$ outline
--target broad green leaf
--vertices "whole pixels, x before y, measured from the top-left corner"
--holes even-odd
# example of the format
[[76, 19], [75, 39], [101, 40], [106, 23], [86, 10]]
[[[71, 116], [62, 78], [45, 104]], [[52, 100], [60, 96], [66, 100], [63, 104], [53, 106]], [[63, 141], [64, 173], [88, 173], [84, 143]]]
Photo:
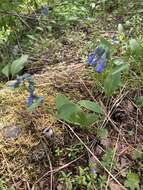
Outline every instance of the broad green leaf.
[[119, 73], [117, 73], [113, 75], [111, 74], [108, 75], [104, 82], [104, 87], [105, 93], [107, 96], [111, 96], [115, 91], [116, 90], [121, 86], [121, 74]]
[[139, 107], [143, 107], [143, 96], [140, 96], [136, 98], [136, 103]]
[[140, 183], [139, 176], [135, 173], [128, 173], [127, 178], [127, 179], [124, 183], [124, 185], [130, 189], [131, 190], [140, 190], [139, 183]]
[[89, 127], [89, 123], [88, 125], [86, 114], [82, 111], [80, 112], [79, 112], [72, 114], [71, 119], [70, 117], [70, 122], [74, 123], [72, 124], [77, 124], [81, 126], [82, 127], [86, 128]]
[[123, 25], [122, 24], [118, 24], [118, 31], [119, 33], [123, 33], [124, 31]]
[[75, 114], [82, 111], [80, 108], [80, 107], [73, 103], [69, 103], [62, 105], [58, 110], [58, 116], [61, 120], [62, 119], [66, 121], [69, 121], [70, 119], [73, 115], [74, 114]]
[[89, 127], [94, 123], [97, 121], [98, 117], [95, 113], [91, 114], [86, 114], [83, 112], [81, 112], [85, 114], [82, 114], [80, 112], [79, 116], [79, 120], [78, 120], [80, 125], [84, 128], [88, 128]]
[[33, 35], [28, 35], [26, 36], [32, 40], [35, 40], [36, 42], [37, 38]]
[[124, 64], [120, 66], [115, 69], [112, 73], [112, 75], [115, 75], [123, 71], [127, 71], [129, 69], [129, 65], [128, 64]]
[[139, 45], [137, 41], [135, 40], [137, 39], [131, 39], [129, 42], [129, 46], [132, 51], [136, 51], [139, 47]]
[[95, 102], [94, 102], [87, 100], [82, 100], [78, 102], [79, 105], [87, 109], [96, 113], [98, 113], [103, 114], [102, 108]]
[[10, 64], [8, 64], [2, 69], [2, 73], [8, 78], [9, 78], [10, 72]]
[[56, 96], [56, 106], [57, 110], [61, 108], [64, 104], [66, 104], [70, 103], [69, 99], [65, 96], [61, 94], [60, 94]]
[[121, 59], [115, 59], [113, 62], [114, 64], [118, 66], [121, 65], [122, 65], [126, 63]]
[[22, 55], [21, 57], [16, 60], [12, 62], [10, 69], [10, 71], [12, 75], [12, 77], [16, 75], [18, 73], [24, 68], [27, 63], [28, 57], [28, 55]]

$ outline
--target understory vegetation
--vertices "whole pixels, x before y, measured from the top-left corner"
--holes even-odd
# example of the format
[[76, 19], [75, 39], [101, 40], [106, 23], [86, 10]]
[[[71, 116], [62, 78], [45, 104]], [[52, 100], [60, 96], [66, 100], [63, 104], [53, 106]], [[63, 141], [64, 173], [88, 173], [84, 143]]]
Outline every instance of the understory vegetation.
[[133, 1], [125, 0], [36, 0], [1, 0], [0, 5], [0, 164], [0, 190], [143, 190], [143, 185], [143, 4], [142, 0]]

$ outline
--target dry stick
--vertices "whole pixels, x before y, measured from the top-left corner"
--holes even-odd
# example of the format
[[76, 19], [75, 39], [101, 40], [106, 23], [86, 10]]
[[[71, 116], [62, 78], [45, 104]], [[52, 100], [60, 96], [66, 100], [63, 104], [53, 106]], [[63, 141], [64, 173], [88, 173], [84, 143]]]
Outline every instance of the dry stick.
[[136, 130], [135, 131], [135, 145], [137, 141], [138, 128], [138, 123], [137, 125], [138, 117], [138, 113], [139, 115], [138, 110], [137, 108], [136, 122], [135, 120], [136, 125], [135, 123]]
[[52, 172], [53, 173], [59, 172], [61, 170], [67, 167], [78, 160], [84, 156], [82, 154], [81, 156], [70, 162], [62, 166], [51, 171], [51, 170], [47, 172], [36, 181], [33, 185], [32, 189], [35, 190], [33, 189], [35, 184], [39, 183], [41, 180]]
[[[47, 151], [47, 147], [44, 146], [46, 145], [42, 142], [43, 145], [46, 152], [46, 153], [48, 160], [50, 168], [50, 172], [51, 170], [50, 175], [50, 190], [54, 189], [53, 188], [53, 171], [52, 173], [53, 169], [50, 157]], [[45, 141], [45, 138], [44, 139]]]
[[108, 120], [110, 121], [115, 128], [115, 130], [116, 128], [119, 133], [119, 131], [116, 126], [115, 124], [110, 117], [110, 116], [114, 110], [115, 106], [118, 104], [120, 104], [123, 98], [124, 97], [128, 94], [128, 90], [125, 94], [121, 94], [123, 91], [125, 87], [125, 84], [121, 91], [118, 97], [117, 98], [117, 99], [112, 106], [109, 112], [108, 113], [107, 115], [106, 113], [106, 117], [103, 122], [101, 126], [101, 128], [105, 125], [107, 124]]
[[59, 120], [59, 121], [69, 128], [71, 131], [75, 136], [84, 146], [87, 150], [94, 158], [103, 168], [110, 176], [110, 178], [111, 176], [113, 180], [114, 179], [124, 190], [128, 190], [116, 179], [106, 167], [105, 168], [101, 162], [90, 149], [82, 140], [74, 131], [70, 126], [70, 125], [67, 124], [61, 120]]
[[[125, 171], [130, 167], [128, 166], [125, 168], [124, 168], [117, 173], [114, 177], [118, 177], [120, 174], [121, 173], [124, 171]], [[111, 179], [110, 179], [109, 182], [113, 180]]]
[[16, 15], [14, 16], [17, 16], [20, 20], [20, 21], [26, 25], [30, 30], [31, 28], [27, 23], [19, 14], [15, 13]]

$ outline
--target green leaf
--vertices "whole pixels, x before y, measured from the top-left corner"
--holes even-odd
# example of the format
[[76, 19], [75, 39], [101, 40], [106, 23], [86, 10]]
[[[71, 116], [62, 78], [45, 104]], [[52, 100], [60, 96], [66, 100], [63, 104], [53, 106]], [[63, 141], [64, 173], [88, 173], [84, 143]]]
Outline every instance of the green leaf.
[[124, 60], [120, 59], [115, 59], [113, 62], [114, 64], [118, 66], [121, 65], [125, 64]]
[[111, 166], [114, 167], [116, 163], [115, 159], [114, 161], [113, 158], [114, 152], [111, 148], [107, 150], [106, 151], [102, 158], [102, 161], [101, 161], [104, 167], [107, 167], [105, 168], [110, 169]]
[[98, 128], [97, 131], [97, 136], [102, 139], [106, 139], [108, 136], [108, 130], [104, 128]]
[[127, 178], [127, 180], [125, 180], [124, 185], [130, 189], [131, 190], [140, 190], [139, 183], [140, 183], [139, 176], [135, 173], [128, 173]]
[[129, 65], [128, 64], [124, 64], [120, 66], [115, 69], [112, 73], [112, 75], [115, 75], [121, 72], [129, 69]]
[[137, 160], [142, 158], [143, 157], [143, 153], [141, 148], [139, 149], [134, 150], [132, 157], [134, 160]]
[[56, 96], [56, 106], [57, 110], [61, 108], [64, 104], [66, 104], [70, 103], [69, 99], [65, 96], [61, 94], [60, 94]]
[[143, 96], [140, 96], [136, 98], [136, 103], [139, 107], [143, 107]]
[[84, 128], [85, 128], [89, 127], [90, 123], [89, 125], [88, 120], [85, 113], [83, 112], [79, 112], [75, 114], [76, 113], [74, 113], [71, 118], [72, 123], [77, 124]]
[[137, 43], [136, 39], [131, 39], [129, 42], [129, 46], [132, 51], [134, 51], [138, 50], [139, 46], [138, 41]]
[[23, 69], [27, 63], [28, 57], [28, 55], [22, 55], [21, 57], [16, 60], [12, 62], [10, 69], [10, 71], [12, 75], [12, 77], [13, 77]]
[[82, 118], [80, 115], [80, 119], [79, 122], [80, 120], [80, 125], [85, 128], [89, 127], [94, 123], [97, 121], [98, 117], [95, 113], [91, 114], [85, 114], [87, 115], [84, 114]]
[[101, 45], [105, 48], [110, 48], [111, 46], [110, 42], [105, 39], [106, 38], [101, 37], [100, 40]]
[[33, 35], [27, 35], [28, 38], [35, 41], [38, 39]]
[[122, 24], [118, 24], [118, 31], [119, 33], [123, 33], [124, 31], [123, 25]]
[[78, 102], [79, 105], [87, 109], [96, 113], [103, 114], [102, 108], [95, 102], [94, 102], [87, 100], [82, 100]]
[[82, 111], [80, 108], [80, 107], [73, 103], [69, 103], [62, 105], [58, 110], [58, 116], [59, 118], [64, 120], [67, 121], [71, 121], [72, 123], [72, 119], [71, 119], [73, 115], [74, 114], [75, 114]]
[[117, 73], [113, 75], [111, 74], [108, 75], [104, 82], [104, 90], [106, 95], [108, 96], [112, 96], [112, 95], [115, 91], [116, 90], [121, 86], [121, 74], [119, 73]]
[[2, 69], [2, 73], [8, 78], [9, 78], [10, 72], [10, 64], [8, 64]]

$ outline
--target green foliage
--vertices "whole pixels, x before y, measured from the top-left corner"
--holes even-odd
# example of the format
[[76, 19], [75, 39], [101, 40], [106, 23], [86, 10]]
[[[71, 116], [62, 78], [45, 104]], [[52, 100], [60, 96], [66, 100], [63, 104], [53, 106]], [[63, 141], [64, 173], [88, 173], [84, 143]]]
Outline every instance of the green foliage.
[[138, 96], [136, 99], [136, 103], [139, 107], [143, 107], [143, 96]]
[[138, 41], [137, 43], [136, 39], [130, 39], [129, 42], [129, 46], [132, 52], [136, 52], [138, 50], [139, 46]]
[[96, 182], [96, 174], [92, 174], [89, 169], [90, 168], [86, 168], [78, 167], [79, 174], [74, 176], [71, 172], [67, 173], [63, 172], [61, 172], [61, 175], [59, 181], [62, 185], [63, 183], [63, 188], [68, 189], [66, 190], [71, 190], [75, 188], [80, 188], [89, 190], [93, 190], [94, 186], [95, 188]]
[[106, 176], [99, 176], [97, 183], [97, 186], [102, 189], [105, 189], [106, 187], [107, 180]]
[[[67, 122], [79, 125], [84, 128], [86, 128], [93, 124], [95, 122], [96, 122], [100, 114], [104, 112], [102, 110], [100, 107], [97, 103], [89, 101], [83, 100], [84, 101], [79, 101], [78, 104], [76, 104], [68, 100], [68, 98], [63, 95], [58, 95], [56, 98], [56, 99], [57, 117]], [[88, 110], [93, 112], [91, 113], [86, 113], [86, 112], [82, 110], [82, 107], [86, 108]]]
[[104, 72], [101, 76], [101, 77], [96, 78], [96, 80], [100, 80], [104, 85], [104, 89], [105, 95], [109, 96], [110, 97], [111, 96], [123, 85], [124, 79], [129, 78], [133, 78], [133, 77], [129, 71], [132, 70], [135, 72], [137, 71], [136, 75], [138, 76], [140, 74], [141, 78], [143, 76], [142, 69], [142, 62], [143, 58], [142, 54], [143, 46], [141, 42], [139, 42], [139, 40], [131, 38], [125, 33], [128, 32], [124, 29], [123, 25], [119, 24], [118, 27], [118, 32], [116, 37], [112, 41], [112, 43], [108, 41], [102, 37], [100, 40], [100, 46], [97, 47], [104, 47], [108, 53], [108, 62]]
[[127, 179], [124, 183], [125, 187], [127, 187], [131, 190], [140, 190], [139, 183], [140, 183], [139, 176], [135, 173], [128, 173], [127, 178]]
[[63, 150], [59, 147], [58, 146], [55, 150], [55, 155], [56, 157], [60, 157], [63, 153]]
[[108, 130], [104, 128], [98, 128], [97, 131], [97, 136], [101, 139], [106, 139], [108, 136]]
[[27, 65], [28, 55], [22, 55], [21, 57], [16, 60], [11, 63], [13, 64], [9, 64], [5, 66], [2, 70], [2, 73], [9, 78], [9, 76], [12, 76], [12, 78], [21, 71], [23, 71], [21, 70], [25, 67], [26, 63]]
[[73, 185], [72, 182], [73, 182], [71, 174], [73, 174], [71, 172], [67, 174], [66, 173], [62, 171], [61, 174], [60, 180], [59, 180], [64, 186], [67, 190], [72, 190], [73, 189]]
[[77, 103], [80, 105], [80, 106], [85, 108], [96, 113], [103, 114], [103, 111], [99, 105], [95, 102], [94, 102], [87, 100], [82, 100]]
[[132, 157], [134, 160], [139, 160], [143, 158], [143, 152], [141, 148], [137, 148], [139, 149], [134, 150]]
[[82, 152], [83, 152], [83, 148], [84, 148], [82, 144], [78, 144], [74, 146], [72, 146], [66, 149], [66, 152], [68, 152], [68, 157], [72, 160], [76, 159], [78, 155]]
[[116, 163], [114, 159], [113, 160], [114, 151], [112, 149], [108, 149], [105, 153], [102, 158], [102, 163], [104, 166], [105, 167], [109, 170], [110, 170], [112, 166], [112, 169], [114, 167]]
[[3, 180], [0, 179], [0, 190], [16, 190], [13, 188], [7, 188], [3, 181]]
[[121, 75], [122, 74], [118, 73], [114, 75], [113, 75], [109, 73], [107, 76], [107, 77], [104, 82], [104, 86], [105, 94], [108, 96], [112, 96], [116, 89], [117, 90], [121, 85]]
[[118, 31], [119, 33], [123, 33], [124, 31], [123, 25], [122, 24], [118, 24]]

